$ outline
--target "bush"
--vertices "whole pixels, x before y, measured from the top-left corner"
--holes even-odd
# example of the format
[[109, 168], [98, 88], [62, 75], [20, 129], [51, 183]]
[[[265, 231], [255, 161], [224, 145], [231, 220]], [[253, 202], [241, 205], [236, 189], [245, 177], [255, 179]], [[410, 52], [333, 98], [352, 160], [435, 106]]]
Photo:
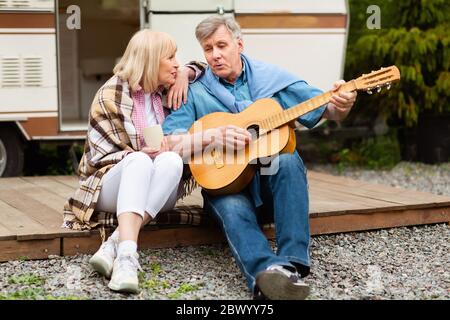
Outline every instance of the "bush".
[[401, 161], [400, 151], [400, 147], [395, 134], [391, 134], [389, 135], [373, 137], [365, 139], [358, 143], [354, 143], [351, 148], [345, 148], [337, 154], [335, 158], [337, 158], [339, 170], [349, 166], [358, 166], [370, 169], [388, 169], [393, 167]]
[[[351, 26], [348, 47], [345, 77], [349, 79], [377, 69], [382, 66], [397, 65], [400, 70], [402, 78], [400, 83], [393, 86], [390, 92], [385, 91], [377, 98], [368, 98], [364, 96], [356, 103], [364, 108], [356, 108], [352, 118], [376, 119], [380, 116], [385, 119], [409, 126], [416, 125], [420, 114], [426, 113], [430, 114], [450, 112], [450, 52], [449, 48], [450, 38], [450, 2], [446, 0], [414, 0], [392, 1], [385, 0], [373, 1], [350, 0]], [[365, 10], [371, 4], [379, 5], [381, 9], [381, 29], [368, 30], [365, 23], [368, 17]]]
[[[26, 156], [25, 159], [24, 176], [49, 175], [72, 175], [76, 174], [76, 169], [77, 163], [81, 158], [83, 151], [83, 146], [79, 144], [69, 145], [59, 145], [52, 143], [31, 143], [25, 151]], [[71, 152], [72, 147], [77, 159], [74, 159]]]

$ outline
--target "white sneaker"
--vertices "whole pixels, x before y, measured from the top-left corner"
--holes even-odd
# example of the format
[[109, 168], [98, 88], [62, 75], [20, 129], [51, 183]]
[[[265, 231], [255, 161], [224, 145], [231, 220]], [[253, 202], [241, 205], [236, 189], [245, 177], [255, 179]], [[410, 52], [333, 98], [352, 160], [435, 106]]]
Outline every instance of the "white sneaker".
[[140, 266], [138, 261], [139, 255], [135, 252], [136, 253], [119, 255], [115, 260], [114, 263], [112, 276], [108, 286], [111, 290], [123, 292], [137, 293], [139, 292], [138, 275], [137, 270], [142, 270]]
[[104, 276], [110, 278], [112, 273], [114, 261], [116, 257], [117, 253], [117, 249], [118, 243], [111, 238], [107, 238], [109, 239], [103, 243], [100, 247], [98, 251], [90, 258], [89, 263], [93, 268], [95, 270]]
[[256, 277], [256, 285], [265, 298], [272, 300], [303, 300], [309, 295], [310, 289], [308, 285], [300, 279], [300, 277], [297, 272], [293, 272], [279, 265], [272, 265], [265, 270], [258, 273]]

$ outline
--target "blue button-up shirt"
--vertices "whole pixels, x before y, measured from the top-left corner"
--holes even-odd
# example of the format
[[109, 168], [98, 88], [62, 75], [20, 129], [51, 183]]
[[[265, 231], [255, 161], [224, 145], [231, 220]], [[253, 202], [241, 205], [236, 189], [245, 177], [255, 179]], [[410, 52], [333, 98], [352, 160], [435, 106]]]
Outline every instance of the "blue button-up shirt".
[[[182, 105], [182, 107], [168, 116], [163, 125], [163, 130], [165, 135], [184, 132], [187, 132], [195, 121], [208, 114], [215, 112], [230, 112], [230, 110], [217, 99], [209, 93], [201, 82], [197, 81], [189, 86], [188, 99], [187, 103]], [[303, 81], [299, 81], [274, 94], [272, 98], [276, 100], [285, 110], [300, 103], [323, 93], [322, 91], [309, 85]], [[246, 74], [244, 69], [234, 84], [229, 83], [222, 79], [220, 81], [235, 97], [237, 101], [247, 100], [251, 100]], [[313, 128], [321, 118], [325, 110], [325, 106], [323, 106], [298, 118], [298, 121], [307, 128]]]
[[[165, 135], [183, 133], [188, 131], [195, 121], [210, 113], [217, 112], [230, 112], [230, 110], [215, 97], [211, 95], [200, 81], [190, 84], [187, 103], [167, 117], [163, 125], [163, 130]], [[274, 94], [272, 98], [276, 100], [285, 110], [300, 103], [323, 93], [322, 91], [309, 85], [303, 81], [299, 81]], [[249, 89], [245, 70], [244, 69], [234, 84], [229, 83], [223, 79], [219, 79], [223, 86], [235, 96], [236, 101], [251, 100], [251, 97]], [[323, 106], [298, 118], [299, 122], [308, 128], [313, 128], [321, 118], [326, 107]], [[256, 207], [262, 205], [262, 201], [259, 195], [259, 174], [257, 174], [249, 187]]]

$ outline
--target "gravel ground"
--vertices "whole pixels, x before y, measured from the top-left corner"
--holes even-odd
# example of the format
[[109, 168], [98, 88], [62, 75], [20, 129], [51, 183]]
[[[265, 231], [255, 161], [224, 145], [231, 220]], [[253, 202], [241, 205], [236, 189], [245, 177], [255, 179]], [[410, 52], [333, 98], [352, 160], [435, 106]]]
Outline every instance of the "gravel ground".
[[[311, 286], [310, 299], [450, 299], [450, 229], [448, 224], [435, 225], [313, 237], [311, 245], [312, 274], [305, 279]], [[72, 257], [55, 257], [42, 261], [14, 261], [0, 264], [0, 298], [39, 299], [65, 298], [70, 299], [251, 299], [243, 277], [237, 267], [226, 244], [220, 245], [188, 247], [172, 249], [144, 250], [140, 259], [143, 270], [140, 281], [142, 289], [139, 295], [126, 295], [114, 293], [107, 288], [107, 281], [91, 270], [88, 264], [89, 254]], [[347, 169], [340, 173], [334, 166], [309, 166], [310, 169], [347, 176], [357, 179], [450, 196], [450, 163], [433, 166], [420, 164], [402, 163], [389, 171], [372, 171], [357, 169]]]

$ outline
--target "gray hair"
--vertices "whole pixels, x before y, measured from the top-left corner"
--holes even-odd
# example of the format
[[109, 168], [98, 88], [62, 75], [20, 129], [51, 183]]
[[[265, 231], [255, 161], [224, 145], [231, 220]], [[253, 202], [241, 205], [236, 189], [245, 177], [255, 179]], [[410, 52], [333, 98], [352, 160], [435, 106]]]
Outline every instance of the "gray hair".
[[218, 15], [214, 15], [207, 18], [200, 22], [196, 28], [196, 32], [195, 32], [197, 40], [201, 43], [208, 38], [215, 32], [216, 32], [219, 27], [225, 26], [232, 36], [233, 38], [237, 39], [241, 39], [242, 37], [241, 29], [239, 25], [232, 16], [228, 16]]

